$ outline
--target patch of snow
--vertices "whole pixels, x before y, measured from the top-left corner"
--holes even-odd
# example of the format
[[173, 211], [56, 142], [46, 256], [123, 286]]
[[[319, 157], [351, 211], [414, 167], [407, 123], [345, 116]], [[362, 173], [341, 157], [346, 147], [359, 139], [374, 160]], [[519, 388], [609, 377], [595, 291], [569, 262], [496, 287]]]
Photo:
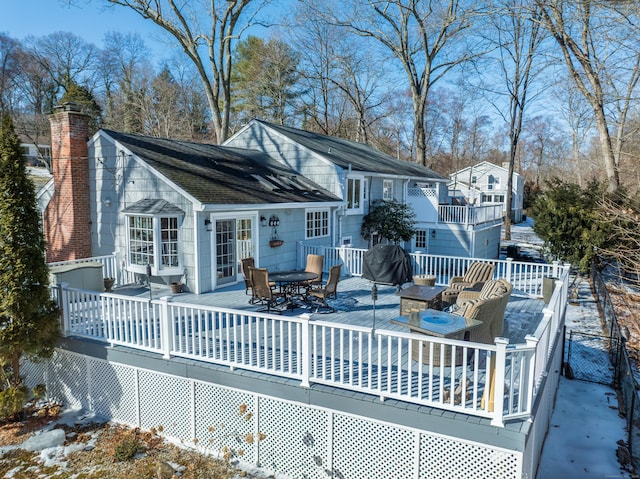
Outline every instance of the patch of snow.
[[22, 445], [21, 448], [31, 452], [35, 452], [57, 447], [62, 445], [66, 438], [64, 429], [54, 429], [50, 431], [44, 431], [34, 435], [25, 440]]

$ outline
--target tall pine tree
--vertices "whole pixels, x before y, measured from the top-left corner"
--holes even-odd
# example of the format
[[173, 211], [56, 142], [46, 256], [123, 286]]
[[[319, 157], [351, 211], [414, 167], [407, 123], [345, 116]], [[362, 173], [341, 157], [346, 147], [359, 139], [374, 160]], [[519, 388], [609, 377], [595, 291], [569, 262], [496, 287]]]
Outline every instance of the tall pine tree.
[[6, 115], [1, 119], [0, 130], [0, 363], [5, 381], [0, 386], [0, 393], [16, 392], [21, 387], [20, 360], [23, 356], [31, 358], [46, 358], [52, 354], [58, 337], [58, 309], [49, 292], [49, 273], [45, 258], [45, 242], [33, 183], [27, 175], [23, 157], [11, 118]]

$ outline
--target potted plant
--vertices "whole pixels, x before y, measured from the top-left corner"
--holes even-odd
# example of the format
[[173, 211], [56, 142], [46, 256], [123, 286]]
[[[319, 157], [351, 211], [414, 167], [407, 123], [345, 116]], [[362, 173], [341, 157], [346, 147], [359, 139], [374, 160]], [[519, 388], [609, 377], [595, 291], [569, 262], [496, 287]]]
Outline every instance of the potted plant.
[[104, 290], [107, 292], [111, 292], [115, 281], [115, 278], [111, 277], [105, 277], [103, 278], [104, 284]]
[[170, 282], [170, 287], [173, 294], [178, 294], [183, 292], [183, 290], [184, 284], [181, 282], [172, 282], [171, 284]]
[[283, 245], [285, 241], [277, 239], [273, 239], [269, 241], [270, 248], [271, 247], [278, 247]]

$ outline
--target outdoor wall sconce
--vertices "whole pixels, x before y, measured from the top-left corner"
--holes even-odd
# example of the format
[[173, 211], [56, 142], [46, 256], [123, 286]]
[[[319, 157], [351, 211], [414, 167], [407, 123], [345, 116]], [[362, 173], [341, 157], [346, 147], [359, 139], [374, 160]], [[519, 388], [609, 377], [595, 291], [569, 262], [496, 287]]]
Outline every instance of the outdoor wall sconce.
[[431, 238], [434, 239], [436, 238], [436, 231], [434, 228], [431, 232]]
[[280, 222], [279, 218], [275, 215], [271, 215], [271, 216], [269, 219], [269, 226], [275, 227], [279, 226]]
[[260, 216], [260, 223], [262, 227], [267, 226], [267, 220], [265, 216]]
[[212, 230], [212, 223], [210, 219], [208, 218], [207, 217], [204, 221], [206, 231], [211, 232]]

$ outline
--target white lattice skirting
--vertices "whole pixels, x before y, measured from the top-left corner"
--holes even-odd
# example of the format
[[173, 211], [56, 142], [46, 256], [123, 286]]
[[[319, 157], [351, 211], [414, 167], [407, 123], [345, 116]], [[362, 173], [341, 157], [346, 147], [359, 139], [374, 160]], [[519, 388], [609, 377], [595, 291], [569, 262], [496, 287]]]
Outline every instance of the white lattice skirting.
[[522, 453], [488, 446], [478, 442], [471, 442], [294, 402], [173, 375], [164, 374], [57, 349], [49, 363], [26, 363], [23, 370], [31, 386], [41, 383], [46, 384], [49, 397], [69, 407], [87, 409], [106, 419], [145, 429], [163, 427], [163, 435], [215, 455], [225, 446], [235, 453], [240, 462], [293, 478], [395, 479], [426, 478], [522, 478]]

